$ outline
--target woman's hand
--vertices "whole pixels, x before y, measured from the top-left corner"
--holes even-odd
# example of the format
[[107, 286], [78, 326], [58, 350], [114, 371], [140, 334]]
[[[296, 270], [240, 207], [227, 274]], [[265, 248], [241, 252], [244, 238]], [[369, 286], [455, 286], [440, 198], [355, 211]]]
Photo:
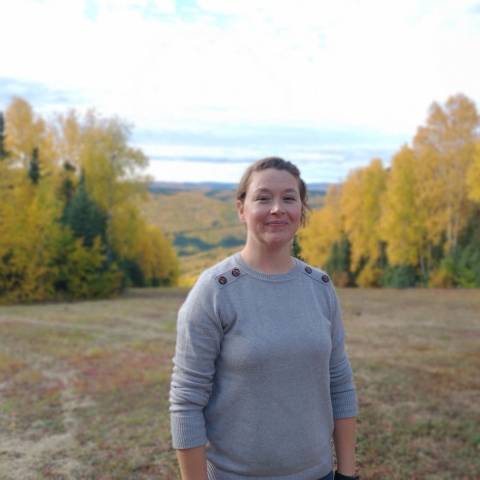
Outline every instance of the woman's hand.
[[352, 417], [334, 420], [334, 427], [333, 438], [337, 461], [337, 471], [343, 475], [354, 476], [356, 471], [355, 466], [355, 445], [356, 423], [356, 417]]
[[177, 450], [177, 455], [181, 473], [182, 480], [208, 480], [206, 461], [206, 447], [203, 446], [181, 450]]

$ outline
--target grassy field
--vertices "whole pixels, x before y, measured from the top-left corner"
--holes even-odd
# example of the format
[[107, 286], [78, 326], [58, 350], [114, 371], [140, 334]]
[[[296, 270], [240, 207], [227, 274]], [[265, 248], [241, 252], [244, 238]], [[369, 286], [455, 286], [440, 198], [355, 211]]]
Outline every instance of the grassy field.
[[[169, 434], [168, 395], [172, 356], [174, 348], [176, 311], [185, 298], [186, 289], [132, 290], [115, 300], [66, 304], [0, 307], [0, 480], [56, 479], [152, 479], [173, 480], [179, 478]], [[377, 290], [343, 289], [339, 292], [348, 338], [348, 351], [355, 373], [360, 409], [358, 424], [358, 467], [363, 479], [456, 479], [479, 478], [480, 471], [480, 292], [472, 290]]]

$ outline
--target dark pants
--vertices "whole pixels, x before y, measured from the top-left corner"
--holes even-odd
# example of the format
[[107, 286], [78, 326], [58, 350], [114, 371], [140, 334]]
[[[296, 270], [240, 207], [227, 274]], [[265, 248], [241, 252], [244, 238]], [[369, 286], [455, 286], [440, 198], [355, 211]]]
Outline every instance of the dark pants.
[[323, 477], [318, 480], [333, 480], [333, 471], [330, 472], [330, 473]]

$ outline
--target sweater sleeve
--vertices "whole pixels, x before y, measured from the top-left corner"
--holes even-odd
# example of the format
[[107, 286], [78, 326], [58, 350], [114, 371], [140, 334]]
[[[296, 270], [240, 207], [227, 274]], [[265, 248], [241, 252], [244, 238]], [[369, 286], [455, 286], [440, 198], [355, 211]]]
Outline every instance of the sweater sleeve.
[[357, 403], [355, 386], [353, 382], [353, 374], [345, 349], [345, 333], [342, 321], [339, 303], [335, 292], [332, 287], [331, 306], [331, 324], [332, 350], [330, 360], [330, 392], [334, 419], [353, 417], [358, 415]]
[[223, 337], [223, 331], [218, 312], [218, 291], [212, 283], [208, 273], [204, 273], [199, 279], [179, 311], [177, 326], [177, 340], [170, 394], [170, 406], [173, 447], [177, 449], [185, 449], [205, 445], [207, 441], [203, 411], [209, 400], [212, 391], [213, 379], [215, 372], [215, 362], [219, 354]]

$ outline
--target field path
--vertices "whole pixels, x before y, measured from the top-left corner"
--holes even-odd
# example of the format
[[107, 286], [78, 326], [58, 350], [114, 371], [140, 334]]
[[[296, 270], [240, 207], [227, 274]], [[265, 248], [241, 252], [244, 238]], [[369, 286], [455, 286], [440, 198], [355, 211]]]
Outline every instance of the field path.
[[[72, 456], [62, 456], [61, 453], [67, 451], [73, 451], [77, 445], [75, 437], [76, 433], [77, 419], [75, 415], [76, 410], [92, 405], [74, 394], [72, 386], [78, 373], [61, 362], [55, 362], [50, 358], [30, 352], [24, 357], [24, 364], [33, 369], [41, 371], [45, 379], [53, 385], [62, 384], [61, 401], [58, 407], [64, 433], [53, 434], [34, 440], [29, 439], [27, 435], [20, 433], [11, 428], [7, 435], [4, 430], [0, 435], [0, 478], [7, 480], [38, 480], [38, 473], [44, 461], [45, 456], [60, 456], [56, 464], [56, 471], [64, 478], [74, 478], [76, 472], [81, 472], [81, 463]], [[31, 429], [35, 429], [41, 426], [41, 422], [31, 424]], [[0, 389], [8, 389], [9, 385], [6, 381]]]

